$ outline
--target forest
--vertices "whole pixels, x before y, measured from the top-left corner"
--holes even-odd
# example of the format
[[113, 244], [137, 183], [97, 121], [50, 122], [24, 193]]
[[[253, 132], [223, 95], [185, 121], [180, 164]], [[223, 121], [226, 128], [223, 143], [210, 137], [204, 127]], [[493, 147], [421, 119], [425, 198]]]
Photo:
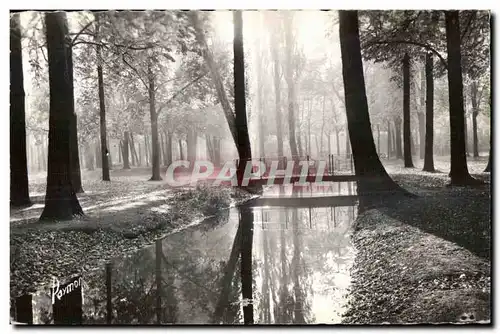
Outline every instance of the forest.
[[[370, 230], [369, 224], [390, 224], [395, 220], [419, 230], [406, 232], [408, 236], [426, 233], [473, 253], [465, 262], [471, 271], [481, 271], [480, 289], [489, 275], [492, 136], [491, 12], [478, 10], [240, 11], [157, 10], [153, 11], [96, 11], [10, 12], [10, 114], [11, 298], [34, 291], [52, 275], [66, 277], [102, 266], [103, 261], [150, 245], [167, 234], [260, 196], [254, 207], [308, 207], [311, 227], [311, 208], [356, 205], [358, 219], [351, 215], [353, 246], [359, 255], [351, 255], [352, 265], [363, 273], [372, 246], [355, 237], [365, 228], [385, 247], [404, 250], [403, 241], [385, 240], [382, 231]], [[311, 182], [303, 191], [292, 185], [294, 202], [280, 191], [274, 203], [269, 188], [242, 183], [247, 161], [280, 161], [303, 162], [327, 161], [327, 172], [335, 184], [320, 194]], [[176, 188], [165, 182], [165, 173], [174, 162], [210, 161], [217, 169], [234, 160], [238, 187], [201, 185]], [[252, 233], [247, 226], [259, 223], [254, 213], [240, 209], [241, 240], [241, 266], [243, 299], [252, 299], [252, 283], [244, 283], [252, 269]], [[343, 319], [348, 323], [414, 321], [408, 308], [382, 318], [354, 305]], [[270, 316], [269, 295], [264, 323], [279, 322], [306, 323], [304, 316]], [[254, 323], [253, 312], [243, 305], [242, 322]], [[93, 254], [81, 264], [74, 255], [90, 248]], [[426, 257], [460, 259], [433, 249]], [[58, 265], [49, 265], [59, 254], [68, 252]], [[353, 284], [352, 296], [362, 299], [359, 286]], [[382, 282], [370, 271], [362, 279]], [[290, 274], [297, 286], [304, 272]], [[374, 206], [387, 217], [371, 216]], [[296, 252], [289, 268], [299, 264]]]

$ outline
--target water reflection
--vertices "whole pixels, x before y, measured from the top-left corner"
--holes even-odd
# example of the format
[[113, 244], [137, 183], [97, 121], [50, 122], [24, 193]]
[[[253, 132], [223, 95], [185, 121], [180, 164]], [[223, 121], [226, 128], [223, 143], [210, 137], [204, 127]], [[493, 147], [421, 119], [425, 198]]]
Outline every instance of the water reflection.
[[[349, 282], [349, 270], [354, 254], [349, 236], [351, 222], [355, 219], [356, 211], [353, 206], [333, 206], [318, 208], [243, 207], [226, 211], [202, 224], [167, 237], [154, 245], [115, 261], [101, 269], [85, 275], [83, 290], [83, 324], [253, 324], [270, 324], [339, 323], [346, 300], [344, 295]], [[33, 296], [33, 323], [52, 323], [50, 291], [44, 290]], [[296, 196], [306, 196], [297, 192]]]

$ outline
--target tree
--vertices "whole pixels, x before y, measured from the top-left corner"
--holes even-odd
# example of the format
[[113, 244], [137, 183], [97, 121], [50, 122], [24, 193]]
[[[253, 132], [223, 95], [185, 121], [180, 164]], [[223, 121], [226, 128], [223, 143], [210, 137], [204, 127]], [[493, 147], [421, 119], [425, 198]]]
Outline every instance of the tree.
[[[108, 153], [107, 142], [106, 119], [106, 114], [105, 97], [104, 86], [103, 69], [102, 46], [97, 44], [96, 49], [97, 64], [98, 86], [99, 107], [100, 113], [100, 136], [101, 156], [102, 178], [103, 181], [110, 181], [109, 168]], [[98, 40], [99, 34], [100, 27], [99, 20], [101, 13], [96, 13], [96, 34]]]
[[[270, 43], [271, 52], [273, 64], [273, 77], [275, 100], [275, 110], [276, 126], [277, 144], [277, 148], [278, 156], [281, 157], [284, 155], [283, 146], [282, 111], [281, 113], [281, 79], [282, 73], [280, 70], [281, 67], [279, 55], [279, 45], [280, 41], [279, 36], [279, 30], [276, 24], [271, 25], [269, 44]], [[269, 23], [275, 23], [274, 17], [269, 17]], [[280, 165], [281, 169], [283, 167]]]
[[71, 102], [70, 121], [70, 153], [72, 185], [76, 193], [83, 193], [81, 177], [80, 161], [79, 156], [78, 138], [77, 117], [75, 112], [74, 99], [74, 90], [73, 67], [73, 52], [71, 42], [71, 40], [68, 35], [66, 38], [68, 46], [67, 51], [67, 58], [69, 81], [70, 86], [69, 89]]
[[246, 109], [245, 78], [244, 56], [243, 47], [243, 24], [241, 11], [233, 11], [234, 29], [234, 39], [233, 43], [234, 61], [234, 83], [235, 105], [235, 122], [237, 134], [237, 147], [239, 158], [239, 164], [237, 170], [238, 185], [241, 185], [243, 178], [246, 163], [252, 159], [250, 141], [248, 133]]
[[22, 206], [31, 204], [29, 196], [26, 143], [25, 116], [25, 99], [22, 56], [20, 20], [19, 14], [11, 14], [10, 21], [10, 122], [10, 202], [12, 206]]
[[410, 115], [410, 59], [408, 53], [405, 53], [403, 60], [403, 120], [403, 133], [404, 155], [404, 166], [407, 168], [413, 168], [411, 145]]
[[459, 14], [458, 11], [445, 11], [446, 32], [446, 36], [448, 56], [448, 83], [449, 95], [450, 117], [450, 125], [451, 165], [451, 169], [450, 173], [452, 185], [461, 185], [474, 184], [480, 182], [471, 177], [468, 171], [465, 150], [465, 142], [464, 133], [465, 129], [464, 118], [463, 87], [462, 74]]
[[51, 12], [45, 14], [46, 34], [49, 69], [50, 103], [49, 130], [49, 151], [47, 185], [45, 204], [40, 220], [67, 220], [72, 219], [74, 215], [82, 215], [83, 211], [79, 203], [72, 184], [71, 170], [70, 138], [71, 132], [70, 126], [72, 114], [73, 96], [71, 91], [72, 85], [70, 81], [73, 75], [68, 73], [70, 69], [67, 61], [68, 47], [66, 40], [68, 33], [66, 14], [62, 12]]
[[426, 98], [425, 103], [426, 107], [425, 122], [426, 120], [425, 139], [425, 151], [424, 164], [423, 171], [434, 172], [433, 149], [434, 142], [433, 141], [434, 131], [433, 127], [434, 123], [433, 121], [434, 113], [434, 91], [433, 68], [433, 56], [429, 51], [426, 56], [425, 68], [426, 88]]
[[377, 154], [371, 129], [362, 63], [357, 11], [339, 11], [339, 30], [342, 64], [342, 70], [344, 85], [347, 118], [350, 137], [356, 174], [360, 179], [358, 182], [358, 194], [363, 195], [371, 192], [380, 191], [404, 191], [389, 176], [381, 163]]
[[295, 117], [294, 113], [295, 105], [295, 83], [293, 71], [293, 59], [294, 45], [292, 33], [292, 16], [291, 12], [286, 12], [284, 15], [285, 41], [286, 51], [285, 65], [286, 71], [285, 77], [288, 89], [288, 116], [289, 138], [290, 149], [293, 158], [298, 160], [298, 153], [295, 135], [295, 123], [294, 125]]

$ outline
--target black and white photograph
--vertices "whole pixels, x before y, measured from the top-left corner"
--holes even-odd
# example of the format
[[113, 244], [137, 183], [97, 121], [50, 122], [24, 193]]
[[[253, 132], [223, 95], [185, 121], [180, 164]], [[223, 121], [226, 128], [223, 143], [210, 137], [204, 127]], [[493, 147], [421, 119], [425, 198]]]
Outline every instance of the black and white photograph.
[[2, 189], [10, 199], [9, 224], [10, 301], [3, 312], [9, 311], [9, 326], [141, 326], [330, 325], [342, 328], [357, 325], [400, 326], [432, 325], [493, 327], [492, 269], [493, 61], [494, 13], [488, 9], [236, 9], [209, 9], [205, 9], [10, 10], [10, 128], [2, 131], [9, 143], [10, 187]]

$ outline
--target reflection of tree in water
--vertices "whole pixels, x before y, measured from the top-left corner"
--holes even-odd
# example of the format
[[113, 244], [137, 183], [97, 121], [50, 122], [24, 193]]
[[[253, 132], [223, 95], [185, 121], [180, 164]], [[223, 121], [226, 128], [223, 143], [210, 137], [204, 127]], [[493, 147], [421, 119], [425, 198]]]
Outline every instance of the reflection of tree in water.
[[[315, 293], [321, 294], [324, 298], [332, 298], [332, 314], [334, 309], [342, 307], [338, 299], [339, 281], [337, 275], [347, 275], [347, 266], [352, 256], [352, 249], [350, 245], [349, 232], [352, 222], [355, 218], [354, 208], [348, 207], [300, 209], [278, 209], [273, 212], [262, 213], [263, 220], [272, 223], [264, 226], [277, 226], [272, 224], [283, 222], [283, 226], [278, 230], [262, 229], [262, 245], [263, 263], [260, 269], [262, 273], [261, 299], [259, 305], [259, 323], [310, 323], [316, 321], [312, 306]], [[301, 192], [297, 189], [292, 189], [296, 194]], [[319, 304], [315, 304], [315, 312]]]

